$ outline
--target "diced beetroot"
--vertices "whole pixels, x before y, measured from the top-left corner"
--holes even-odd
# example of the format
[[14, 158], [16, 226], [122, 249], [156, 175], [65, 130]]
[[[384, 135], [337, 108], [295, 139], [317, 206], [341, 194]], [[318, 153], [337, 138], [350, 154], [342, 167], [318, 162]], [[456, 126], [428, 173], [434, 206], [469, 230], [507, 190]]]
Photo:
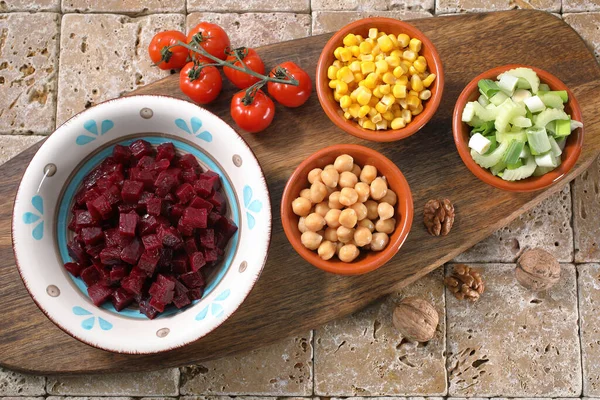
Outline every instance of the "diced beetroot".
[[114, 265], [109, 274], [110, 278], [111, 284], [116, 284], [120, 282], [120, 280], [127, 276], [128, 270], [127, 266], [122, 264], [118, 265]]
[[204, 287], [205, 283], [204, 279], [200, 271], [193, 271], [180, 275], [179, 279], [184, 283], [184, 285], [190, 289]]
[[141, 313], [147, 316], [151, 320], [155, 318], [159, 313], [155, 308], [150, 305], [150, 301], [146, 299], [147, 300], [143, 300], [139, 303], [140, 313]]
[[205, 259], [205, 255], [201, 252], [196, 252], [191, 255], [190, 256], [190, 263], [191, 269], [192, 271], [196, 271], [200, 270], [203, 266], [205, 266], [208, 260]]
[[141, 256], [138, 263], [137, 267], [144, 272], [147, 276], [151, 277], [155, 272], [160, 255], [159, 251], [155, 249], [156, 250], [146, 250]]
[[172, 263], [173, 255], [173, 250], [170, 248], [162, 248], [158, 251], [160, 252], [160, 257], [158, 262], [157, 265], [158, 268], [163, 268], [170, 267]]
[[194, 228], [187, 224], [181, 219], [179, 219], [177, 228], [179, 232], [180, 232], [182, 236], [192, 236], [194, 231]]
[[110, 181], [120, 187], [122, 186], [124, 179], [124, 175], [122, 171], [116, 170], [118, 171], [115, 171], [106, 177], [110, 180]]
[[121, 287], [128, 291], [129, 293], [136, 294], [141, 294], [146, 277], [143, 272], [133, 272], [137, 270], [135, 267], [130, 274], [130, 275], [126, 277], [121, 280]]
[[79, 277], [80, 276], [83, 269], [78, 263], [70, 262], [64, 264], [65, 269], [72, 275], [75, 277]]
[[207, 263], [209, 262], [213, 262], [218, 260], [218, 253], [216, 249], [204, 249], [204, 256]]
[[91, 266], [86, 268], [81, 271], [80, 276], [81, 278], [88, 287], [93, 285], [95, 284], [100, 280], [101, 276], [97, 269], [93, 266]]
[[151, 168], [151, 170], [157, 172], [164, 171], [168, 169], [170, 165], [170, 163], [168, 160], [164, 159], [163, 160], [157, 161], [155, 162]]
[[183, 169], [181, 174], [183, 182], [191, 183], [193, 184], [197, 179], [197, 175], [194, 169]]
[[191, 200], [191, 201], [189, 205], [191, 207], [199, 209], [206, 209], [209, 214], [211, 211], [214, 207], [214, 205], [208, 201], [200, 197], [196, 197]]
[[149, 156], [146, 155], [139, 159], [136, 165], [137, 168], [140, 168], [144, 170], [150, 170], [154, 168], [155, 161], [153, 157]]
[[76, 210], [73, 220], [75, 221], [76, 229], [79, 230], [82, 228], [86, 227], [99, 226], [99, 221], [91, 215], [90, 211], [84, 210]]
[[179, 309], [180, 309], [192, 303], [189, 297], [187, 292], [186, 294], [174, 297], [173, 302], [174, 305]]
[[211, 195], [212, 191], [212, 183], [208, 180], [197, 180], [193, 185], [195, 190], [197, 194], [203, 198], [207, 198]]
[[135, 204], [119, 204], [117, 207], [119, 213], [128, 213], [132, 211], [136, 211], [137, 205]]
[[113, 291], [110, 287], [108, 287], [101, 283], [98, 283], [88, 287], [88, 294], [93, 303], [97, 306], [102, 305], [111, 295]]
[[138, 160], [147, 155], [152, 155], [153, 150], [150, 144], [146, 141], [141, 139], [135, 141], [128, 146], [133, 156]]
[[176, 198], [174, 194], [172, 193], [167, 193], [169, 194], [165, 195], [163, 199], [164, 201], [173, 203], [176, 202]]
[[199, 175], [198, 179], [201, 180], [205, 180], [209, 181], [212, 185], [212, 190], [217, 191], [221, 188], [221, 184], [220, 177], [216, 172], [212, 171], [207, 171]]
[[174, 274], [176, 274], [180, 275], [185, 273], [189, 271], [188, 264], [188, 258], [186, 254], [178, 254], [173, 258], [172, 265], [172, 270]]
[[123, 187], [121, 191], [121, 195], [124, 201], [127, 202], [134, 203], [138, 201], [143, 191], [144, 186], [144, 182], [129, 180], [125, 180], [123, 183]]
[[147, 204], [149, 200], [155, 198], [156, 196], [153, 192], [145, 191], [141, 194], [139, 201], [138, 199], [138, 205], [144, 206], [140, 209], [140, 211], [144, 211]]
[[112, 155], [113, 157], [118, 163], [128, 165], [131, 160], [132, 154], [129, 148], [118, 144], [114, 146]]
[[217, 222], [215, 227], [216, 231], [218, 231], [222, 233], [227, 241], [237, 232], [238, 228], [233, 221], [225, 217], [221, 217]]
[[121, 249], [127, 246], [131, 241], [131, 237], [124, 236], [120, 234], [118, 228], [110, 228], [105, 231], [104, 234], [105, 239], [105, 243], [107, 247], [116, 247]]
[[146, 170], [142, 170], [138, 168], [131, 168], [129, 171], [129, 179], [134, 181], [138, 181], [143, 183], [146, 190], [152, 190], [154, 185], [154, 177], [151, 171]]
[[85, 248], [86, 253], [92, 258], [97, 258], [102, 250], [104, 249], [105, 245], [102, 241], [98, 243], [93, 245], [86, 245]]
[[102, 195], [92, 201], [86, 203], [89, 211], [93, 214], [99, 215], [103, 220], [109, 218], [112, 212], [112, 208], [110, 203], [107, 198]]
[[100, 261], [105, 265], [113, 265], [121, 263], [121, 250], [117, 247], [106, 247], [101, 251], [99, 255], [100, 257]]
[[156, 217], [155, 217], [151, 215], [147, 215], [143, 217], [142, 217], [139, 223], [138, 224], [138, 230], [140, 235], [143, 236], [153, 233], [155, 233], [157, 228], [159, 225]]
[[128, 307], [135, 299], [134, 295], [130, 293], [121, 287], [117, 289], [112, 293], [111, 297], [111, 301], [116, 310], [120, 311]]
[[181, 217], [186, 207], [184, 205], [180, 204], [176, 204], [174, 205], [173, 205], [170, 211], [170, 216], [177, 219]]
[[71, 231], [76, 232], [77, 230], [75, 218], [73, 216], [70, 221], [68, 225], [68, 229]]
[[178, 165], [183, 169], [196, 169], [200, 167], [198, 161], [194, 155], [188, 153], [181, 156], [178, 161]]
[[117, 205], [121, 200], [121, 192], [119, 188], [116, 185], [112, 184], [104, 193], [103, 195], [107, 200], [111, 206]]
[[191, 207], [187, 207], [184, 211], [182, 217], [183, 223], [192, 227], [193, 228], [207, 228], [207, 223], [208, 213], [206, 209], [198, 209]]
[[155, 198], [151, 198], [146, 201], [146, 205], [147, 213], [154, 216], [159, 216], [161, 212], [162, 208], [162, 201], [160, 198], [154, 197]]
[[163, 312], [166, 306], [166, 304], [162, 303], [156, 299], [157, 298], [152, 297], [149, 302], [149, 305], [153, 308], [158, 312]]
[[87, 245], [98, 243], [100, 241], [104, 238], [103, 230], [99, 227], [88, 227], [86, 228], [82, 228], [80, 235], [82, 241]]
[[147, 251], [150, 251], [158, 249], [162, 247], [163, 243], [161, 237], [157, 234], [150, 234], [145, 236], [144, 237], [143, 235], [142, 240], [144, 247]]
[[200, 245], [205, 248], [212, 249], [216, 247], [215, 237], [215, 233], [213, 229], [204, 229], [200, 231]]
[[177, 178], [169, 171], [161, 171], [154, 182], [154, 186], [156, 187], [155, 193], [159, 196], [162, 197], [166, 196], [169, 192], [177, 186], [178, 182]]
[[140, 240], [136, 236], [128, 246], [127, 246], [121, 251], [120, 256], [121, 260], [132, 265], [137, 263], [138, 260], [144, 251], [144, 248]]
[[106, 177], [103, 177], [99, 179], [98, 180], [95, 187], [102, 193], [104, 193], [109, 187], [113, 185], [113, 182]]
[[87, 189], [89, 189], [93, 187], [96, 183], [98, 179], [105, 175], [105, 173], [101, 167], [101, 165], [92, 170], [84, 179], [83, 182], [83, 186]]
[[138, 214], [134, 212], [124, 214], [123, 213], [119, 215], [119, 233], [122, 235], [131, 237], [135, 236], [136, 231], [136, 227], [139, 220]]
[[164, 159], [171, 161], [175, 157], [176, 151], [174, 145], [170, 142], [166, 142], [168, 143], [164, 143], [160, 144], [157, 148], [157, 152], [156, 159], [158, 161]]
[[214, 211], [209, 212], [208, 219], [208, 226], [210, 227], [214, 227], [221, 218], [223, 218], [216, 210], [212, 210]]
[[213, 204], [217, 212], [223, 215], [226, 211], [226, 199], [224, 195], [219, 192], [215, 191], [211, 195], [207, 200]]
[[198, 300], [202, 298], [203, 294], [204, 291], [202, 287], [197, 287], [199, 288], [194, 288], [189, 291], [188, 294], [189, 297], [191, 301]]
[[158, 229], [158, 234], [164, 246], [173, 248], [177, 249], [183, 245], [183, 241], [179, 232], [175, 228], [171, 227], [165, 228], [161, 226]]
[[184, 240], [184, 248], [187, 254], [190, 255], [193, 253], [198, 251], [198, 249], [195, 238], [191, 237], [188, 238]]
[[195, 195], [194, 187], [189, 183], [184, 183], [178, 187], [175, 193], [179, 199], [179, 202], [183, 204], [187, 204]]

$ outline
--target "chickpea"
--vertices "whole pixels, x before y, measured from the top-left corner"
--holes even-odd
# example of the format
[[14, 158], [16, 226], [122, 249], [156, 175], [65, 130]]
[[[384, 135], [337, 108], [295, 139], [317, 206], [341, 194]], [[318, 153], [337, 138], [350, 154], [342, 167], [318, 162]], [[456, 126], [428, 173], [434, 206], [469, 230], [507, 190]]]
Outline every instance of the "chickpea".
[[311, 250], [315, 250], [318, 248], [322, 241], [322, 236], [315, 232], [307, 231], [301, 235], [301, 241], [303, 245], [307, 248]]
[[324, 217], [326, 222], [328, 226], [332, 228], [336, 228], [336, 229], [341, 225], [339, 221], [340, 215], [342, 211], [338, 209], [330, 209]]
[[353, 240], [354, 233], [355, 229], [350, 229], [343, 226], [341, 226], [337, 228], [338, 241], [345, 243], [350, 242], [348, 241]]
[[370, 193], [370, 186], [367, 184], [363, 182], [358, 182], [355, 186], [354, 188], [356, 191], [358, 195], [358, 201], [362, 203], [364, 203], [369, 199]]
[[357, 202], [350, 207], [350, 209], [352, 209], [356, 212], [358, 221], [361, 221], [365, 219], [367, 215], [367, 209], [365, 205], [363, 203]]
[[322, 182], [321, 177], [322, 169], [318, 168], [313, 168], [308, 174], [308, 180], [310, 184], [312, 184], [317, 181]]
[[323, 217], [326, 215], [329, 210], [328, 202], [324, 201], [315, 205], [315, 212]]
[[338, 240], [337, 229], [332, 227], [328, 227], [325, 231], [324, 236], [325, 239], [332, 242], [337, 242]]
[[335, 191], [329, 195], [328, 204], [329, 208], [332, 209], [342, 209], [343, 205], [339, 202], [341, 192], [339, 191]]
[[322, 229], [325, 225], [325, 219], [319, 214], [315, 212], [313, 212], [306, 217], [304, 222], [307, 229], [311, 231], [316, 232]]
[[360, 181], [370, 185], [377, 177], [377, 169], [373, 166], [369, 165], [365, 165], [362, 170], [360, 176]]
[[353, 188], [357, 184], [358, 180], [357, 176], [351, 172], [345, 171], [340, 174], [339, 179], [339, 185], [341, 188], [348, 187]]
[[356, 246], [352, 244], [347, 244], [340, 248], [338, 256], [341, 261], [346, 262], [351, 262], [357, 258], [360, 252]]
[[298, 224], [298, 228], [301, 233], [308, 231], [308, 229], [305, 224], [305, 217], [300, 217], [299, 220]]
[[356, 164], [355, 163], [351, 172], [358, 178], [360, 176], [361, 172], [361, 167]]
[[348, 207], [354, 204], [358, 199], [358, 195], [355, 189], [353, 188], [346, 187], [341, 190], [339, 198], [339, 202], [343, 205]]
[[336, 245], [336, 254], [339, 255], [339, 253], [340, 249], [344, 246], [344, 243], [341, 242], [337, 242]]
[[379, 203], [379, 204], [377, 209], [380, 220], [386, 220], [393, 217], [394, 215], [394, 209], [390, 204], [383, 202]]
[[370, 192], [371, 196], [374, 200], [379, 200], [383, 198], [387, 193], [387, 184], [386, 182], [383, 178], [379, 177], [377, 178], [371, 182], [370, 188]]
[[324, 260], [328, 260], [332, 258], [335, 254], [336, 252], [336, 246], [333, 242], [326, 240], [319, 245], [318, 250], [318, 255]]
[[357, 246], [361, 247], [371, 243], [372, 239], [372, 234], [370, 230], [368, 228], [364, 227], [358, 227], [355, 231], [354, 236], [354, 240]]
[[333, 164], [329, 164], [322, 169], [325, 170], [332, 168], [335, 168]]
[[378, 217], [378, 203], [372, 200], [368, 200], [364, 203], [367, 209], [367, 218], [371, 220], [376, 220]]
[[339, 182], [340, 175], [336, 169], [334, 168], [328, 168], [330, 169], [326, 169], [321, 172], [321, 180], [325, 185], [329, 187], [334, 188], [338, 185], [338, 180]]
[[346, 154], [337, 157], [334, 163], [334, 166], [337, 171], [341, 173], [341, 172], [348, 171], [352, 171], [353, 167], [353, 158], [350, 156]]
[[377, 232], [381, 232], [383, 233], [390, 234], [394, 231], [396, 223], [396, 221], [393, 217], [385, 220], [378, 220], [375, 225], [375, 228]]
[[372, 234], [371, 249], [373, 251], [380, 251], [384, 249], [387, 245], [389, 241], [389, 236], [385, 233], [379, 232]]
[[337, 187], [332, 187], [326, 186], [327, 192], [327, 197], [329, 197], [333, 192], [337, 191]]
[[310, 189], [308, 188], [304, 188], [306, 189], [301, 190], [300, 195], [300, 197], [310, 200]]
[[347, 228], [352, 228], [356, 225], [357, 221], [358, 221], [356, 212], [351, 208], [350, 208], [343, 210], [340, 214], [339, 221], [341, 225]]
[[326, 187], [323, 183], [319, 181], [315, 181], [311, 186], [310, 190], [310, 194], [311, 198], [310, 201], [315, 204], [323, 201], [327, 195], [327, 191]]
[[388, 188], [386, 195], [381, 199], [380, 200], [381, 202], [385, 202], [391, 205], [391, 206], [395, 206], [397, 202], [397, 196], [395, 192]]
[[373, 222], [370, 219], [366, 218], [360, 221], [359, 220], [358, 226], [361, 227], [366, 227], [371, 232], [373, 232], [375, 230], [375, 226]]
[[292, 207], [294, 214], [303, 217], [307, 216], [310, 212], [311, 208], [311, 201], [303, 197], [297, 197], [292, 203]]

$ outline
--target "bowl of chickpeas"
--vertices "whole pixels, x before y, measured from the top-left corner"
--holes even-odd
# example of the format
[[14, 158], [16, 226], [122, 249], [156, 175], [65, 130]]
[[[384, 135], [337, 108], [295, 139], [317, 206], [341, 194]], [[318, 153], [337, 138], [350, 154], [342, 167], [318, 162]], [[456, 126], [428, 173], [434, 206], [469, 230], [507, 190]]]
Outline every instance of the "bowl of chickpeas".
[[407, 181], [396, 165], [380, 153], [364, 146], [349, 144], [328, 146], [311, 155], [296, 168], [286, 184], [281, 203], [281, 217], [284, 231], [289, 241], [298, 254], [315, 267], [333, 273], [345, 275], [355, 275], [370, 272], [382, 266], [396, 254], [404, 242], [411, 228], [413, 216], [413, 205], [411, 192]]
[[334, 34], [324, 47], [317, 64], [316, 81], [317, 94], [322, 108], [333, 123], [346, 132], [363, 139], [381, 142], [395, 141], [411, 136], [423, 127], [434, 115], [441, 101], [444, 84], [444, 77], [441, 59], [432, 42], [420, 31], [412, 25], [395, 19], [379, 17], [373, 17], [356, 21], [347, 25]]

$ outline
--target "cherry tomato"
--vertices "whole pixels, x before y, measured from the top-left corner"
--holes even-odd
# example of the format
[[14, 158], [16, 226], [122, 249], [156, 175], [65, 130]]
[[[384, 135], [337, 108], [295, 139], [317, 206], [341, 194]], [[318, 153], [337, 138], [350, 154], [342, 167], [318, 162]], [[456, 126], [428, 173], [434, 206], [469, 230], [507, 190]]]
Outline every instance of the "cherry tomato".
[[[260, 80], [260, 79], [241, 71], [238, 71], [232, 68], [224, 66], [223, 71], [228, 79], [237, 87], [241, 89], [244, 89], [249, 87]], [[260, 74], [264, 75], [265, 71], [263, 62], [254, 49], [246, 48], [232, 50], [237, 53], [247, 67]], [[234, 53], [228, 56], [226, 61], [233, 63], [237, 66], [242, 67], [242, 65]]]
[[200, 104], [206, 104], [214, 101], [221, 91], [222, 87], [222, 78], [217, 68], [213, 66], [206, 66], [199, 69], [195, 66], [194, 62], [188, 62], [180, 72], [180, 87], [183, 93], [187, 95], [193, 101]]
[[296, 64], [290, 61], [287, 61], [277, 66], [270, 72], [270, 76], [285, 79], [286, 75], [281, 71], [283, 69], [300, 83], [298, 86], [280, 83], [268, 82], [268, 92], [273, 98], [281, 104], [287, 107], [298, 107], [305, 103], [308, 99], [312, 91], [312, 82], [310, 76]]
[[[206, 22], [201, 22], [188, 32], [187, 43], [199, 43], [202, 48], [210, 54], [222, 60], [226, 59], [226, 49], [230, 47], [230, 41], [226, 32], [218, 25]], [[196, 52], [192, 52], [193, 57], [199, 60], [208, 61], [213, 61]]]
[[165, 70], [182, 68], [186, 63], [189, 54], [188, 49], [182, 46], [176, 46], [169, 49], [167, 47], [175, 44], [179, 41], [187, 43], [186, 37], [182, 32], [171, 30], [173, 31], [165, 31], [157, 33], [152, 39], [149, 45], [148, 50], [151, 60], [161, 69]]
[[246, 131], [253, 133], [259, 132], [267, 128], [271, 123], [273, 119], [275, 111], [275, 107], [273, 102], [263, 91], [257, 90], [251, 103], [245, 104], [244, 100], [246, 96], [246, 91], [241, 91], [235, 94], [232, 99], [230, 112], [233, 119], [240, 128]]

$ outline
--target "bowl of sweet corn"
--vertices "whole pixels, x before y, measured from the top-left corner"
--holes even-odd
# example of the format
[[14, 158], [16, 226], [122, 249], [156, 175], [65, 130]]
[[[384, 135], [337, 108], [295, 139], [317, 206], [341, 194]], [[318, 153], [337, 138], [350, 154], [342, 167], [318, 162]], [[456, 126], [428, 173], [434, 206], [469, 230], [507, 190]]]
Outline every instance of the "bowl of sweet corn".
[[347, 25], [334, 34], [324, 47], [319, 59], [316, 72], [317, 92], [320, 103], [325, 112], [335, 125], [355, 136], [372, 141], [387, 142], [403, 139], [417, 132], [431, 119], [440, 104], [444, 83], [443, 68], [439, 54], [429, 39], [415, 27], [405, 22], [390, 18], [375, 17], [358, 20]]

